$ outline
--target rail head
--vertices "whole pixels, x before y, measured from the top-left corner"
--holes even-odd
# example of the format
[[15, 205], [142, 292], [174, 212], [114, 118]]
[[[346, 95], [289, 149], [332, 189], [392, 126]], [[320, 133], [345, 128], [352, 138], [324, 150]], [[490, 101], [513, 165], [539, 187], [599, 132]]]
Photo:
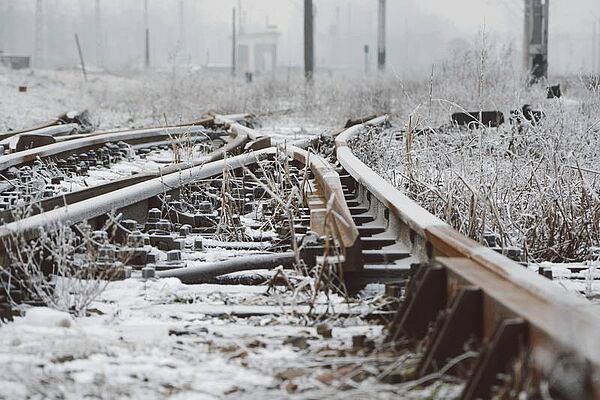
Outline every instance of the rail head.
[[[307, 189], [309, 207], [311, 208], [311, 227], [320, 235], [330, 235], [336, 238], [343, 249], [344, 258], [342, 265], [345, 272], [358, 272], [362, 270], [364, 265], [361, 253], [362, 245], [358, 229], [352, 217], [351, 212], [346, 202], [340, 176], [330, 163], [318, 155], [294, 146], [286, 146], [285, 150], [289, 156], [302, 165], [306, 166], [313, 174], [317, 187]], [[314, 202], [309, 198], [316, 195], [320, 200]], [[328, 225], [324, 221], [330, 221]]]
[[359, 135], [362, 130], [369, 126], [380, 126], [388, 122], [388, 116], [381, 116], [362, 124], [355, 125], [339, 134], [335, 140], [337, 159], [341, 165], [358, 183], [362, 185], [394, 214], [398, 218], [420, 236], [424, 237], [427, 228], [437, 226], [447, 226], [447, 224], [424, 209], [411, 199], [400, 192], [391, 184], [366, 165], [357, 157], [353, 153], [349, 147], [348, 142]]

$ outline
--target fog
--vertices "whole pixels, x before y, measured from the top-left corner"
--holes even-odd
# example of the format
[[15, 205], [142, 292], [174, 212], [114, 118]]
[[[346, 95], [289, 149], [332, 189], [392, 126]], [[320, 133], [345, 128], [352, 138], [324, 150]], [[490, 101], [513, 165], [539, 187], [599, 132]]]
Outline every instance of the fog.
[[[145, 31], [144, 0], [42, 0], [42, 9], [36, 25], [36, 0], [0, 0], [0, 49], [9, 54], [31, 55], [35, 66], [46, 68], [70, 68], [79, 64], [73, 34], [79, 34], [86, 63], [92, 68], [115, 70], [142, 68], [144, 61]], [[231, 29], [232, 9], [242, 3], [241, 28], [244, 32], [258, 32], [270, 29], [279, 31], [277, 64], [279, 68], [302, 68], [303, 0], [148, 0], [147, 24], [150, 34], [151, 65], [156, 68], [168, 68], [174, 65], [225, 67], [231, 64]], [[388, 0], [388, 70], [398, 74], [420, 73], [449, 56], [453, 48], [480, 45], [484, 36], [486, 45], [508, 48], [513, 62], [518, 63], [520, 59], [523, 23], [523, 0]], [[374, 70], [376, 59], [377, 0], [315, 0], [316, 65], [320, 69], [365, 69], [363, 47], [368, 44], [371, 49], [368, 65]], [[591, 72], [593, 65], [592, 52], [594, 23], [600, 20], [600, 0], [552, 0], [550, 15], [550, 74], [582, 73]], [[96, 2], [101, 12], [96, 13]]]

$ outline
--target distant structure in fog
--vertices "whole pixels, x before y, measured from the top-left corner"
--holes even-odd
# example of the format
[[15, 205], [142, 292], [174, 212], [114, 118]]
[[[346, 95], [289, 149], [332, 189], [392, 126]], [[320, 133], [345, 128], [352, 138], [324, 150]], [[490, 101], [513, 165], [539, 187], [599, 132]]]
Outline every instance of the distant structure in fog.
[[144, 27], [143, 25], [144, 48], [144, 62], [145, 68], [150, 68], [150, 42], [149, 19], [149, 13], [148, 0], [143, 0], [143, 21]]
[[313, 4], [312, 0], [304, 0], [304, 55], [305, 77], [308, 82], [312, 82], [314, 71], [314, 23]]
[[378, 68], [381, 72], [385, 70], [386, 60], [386, 0], [379, 0], [378, 9]]
[[548, 38], [549, 6], [550, 0], [525, 0], [524, 50], [524, 67], [531, 75], [532, 82], [543, 78], [547, 78], [548, 74]]
[[252, 32], [244, 31], [244, 33], [238, 32], [237, 39], [237, 45], [236, 69], [241, 73], [245, 73], [260, 74], [268, 72], [273, 72], [277, 69], [278, 45], [279, 38], [282, 34], [273, 26], [269, 26], [264, 32]]
[[34, 41], [34, 49], [33, 62], [36, 67], [43, 67], [44, 63], [44, 50], [43, 46], [44, 42], [44, 26], [45, 22], [44, 13], [44, 6], [42, 0], [36, 0], [35, 10]]
[[103, 38], [101, 7], [100, 0], [95, 0], [95, 25], [96, 47], [96, 66], [101, 68], [104, 64]]
[[596, 64], [597, 38], [597, 22], [593, 22], [592, 43], [592, 58], [591, 69], [592, 73], [596, 73]]

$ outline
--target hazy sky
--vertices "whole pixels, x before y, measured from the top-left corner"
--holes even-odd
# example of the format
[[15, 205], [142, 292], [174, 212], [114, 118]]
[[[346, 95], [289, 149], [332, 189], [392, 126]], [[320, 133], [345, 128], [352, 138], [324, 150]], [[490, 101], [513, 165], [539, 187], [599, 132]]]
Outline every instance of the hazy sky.
[[[419, 71], [447, 56], [450, 43], [460, 40], [474, 42], [484, 27], [491, 40], [503, 44], [512, 43], [515, 53], [521, 52], [523, 17], [523, 0], [388, 0], [388, 52], [390, 66], [397, 71]], [[43, 0], [45, 6], [44, 57], [48, 65], [67, 66], [77, 62], [72, 43], [74, 31], [79, 33], [86, 54], [93, 65], [99, 57], [108, 65], [124, 67], [141, 63], [143, 50], [143, 0], [100, 0], [102, 11], [102, 26], [100, 40], [95, 27], [94, 0]], [[154, 64], [167, 66], [178, 53], [180, 58], [197, 65], [230, 63], [231, 12], [240, 0], [182, 0], [183, 16], [179, 12], [180, 0], [150, 0], [149, 17]], [[364, 44], [376, 48], [377, 0], [314, 0], [316, 11], [316, 39], [317, 65], [322, 67], [363, 69], [364, 59], [363, 50]], [[594, 21], [600, 21], [600, 0], [551, 0], [550, 33], [550, 73], [589, 72], [592, 66], [592, 34]], [[279, 65], [302, 66], [302, 18], [303, 0], [241, 0], [245, 26], [248, 31], [264, 30], [267, 24], [277, 25], [281, 33], [279, 55]], [[35, 0], [0, 0], [0, 47], [9, 52], [33, 54], [35, 33], [34, 20]], [[371, 62], [375, 63], [374, 50]]]

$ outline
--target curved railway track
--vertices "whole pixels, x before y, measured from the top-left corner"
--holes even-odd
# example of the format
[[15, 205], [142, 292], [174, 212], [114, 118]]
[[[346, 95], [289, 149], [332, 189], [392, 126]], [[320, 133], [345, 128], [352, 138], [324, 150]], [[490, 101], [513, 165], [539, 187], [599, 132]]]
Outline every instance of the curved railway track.
[[[332, 273], [352, 296], [369, 284], [386, 284], [385, 293], [399, 306], [372, 313], [377, 320], [387, 320], [386, 343], [393, 348], [411, 348], [421, 353], [420, 362], [409, 375], [387, 375], [388, 382], [422, 378], [437, 373], [452, 373], [464, 382], [463, 399], [507, 397], [522, 391], [536, 397], [549, 392], [555, 398], [600, 398], [599, 368], [600, 364], [600, 318], [590, 304], [571, 294], [557, 291], [553, 283], [492, 250], [466, 238], [412, 201], [359, 160], [348, 145], [351, 138], [361, 134], [366, 125], [386, 125], [387, 117], [352, 121], [336, 138], [332, 161], [301, 147], [272, 145], [271, 140], [236, 122], [233, 117], [210, 117], [194, 126], [86, 135], [0, 157], [0, 170], [7, 171], [44, 158], [67, 157], [122, 141], [133, 147], [165, 145], [173, 135], [171, 129], [201, 134], [206, 127], [224, 124], [230, 135], [224, 146], [196, 160], [170, 165], [157, 172], [140, 174], [38, 202], [37, 211], [15, 222], [5, 212], [5, 224], [0, 227], [3, 265], [10, 265], [12, 252], [18, 252], [17, 237], [29, 240], [60, 224], [75, 225], [85, 220], [93, 231], [113, 229], [98, 250], [103, 265], [114, 265], [119, 253], [128, 257], [116, 268], [119, 276], [176, 277], [187, 283], [208, 282], [235, 271], [304, 265], [323, 274]], [[216, 242], [216, 246], [253, 250], [257, 253], [221, 262], [189, 265], [185, 262]], [[260, 237], [234, 230], [242, 239], [214, 240], [223, 225], [236, 226], [242, 213]], [[260, 314], [261, 310], [237, 309], [237, 316]], [[156, 258], [155, 248], [167, 253], [167, 260]], [[303, 140], [302, 145], [307, 149], [312, 143]], [[473, 355], [461, 360], [466, 351]]]

